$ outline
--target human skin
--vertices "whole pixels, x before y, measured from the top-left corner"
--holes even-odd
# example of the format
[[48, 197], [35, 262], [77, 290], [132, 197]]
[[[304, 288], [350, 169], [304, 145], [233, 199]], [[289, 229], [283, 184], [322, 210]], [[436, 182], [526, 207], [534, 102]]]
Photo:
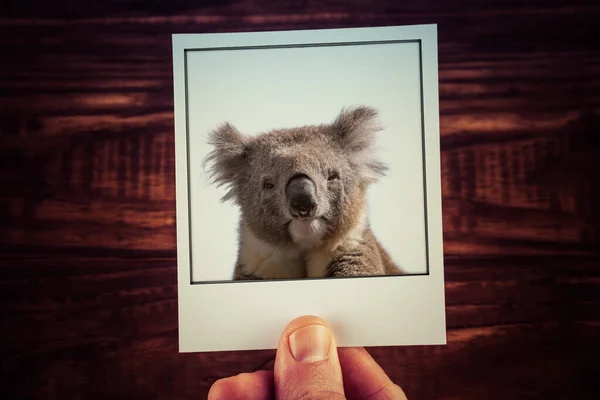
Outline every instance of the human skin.
[[231, 399], [242, 399], [246, 400], [271, 399], [299, 400], [304, 399], [360, 399], [381, 400], [386, 399], [407, 400], [403, 390], [391, 380], [364, 348], [337, 348], [335, 340], [325, 320], [315, 316], [304, 316], [293, 320], [284, 329], [280, 337], [273, 371], [259, 371], [251, 373], [244, 373], [216, 381], [211, 388], [208, 396], [208, 400]]

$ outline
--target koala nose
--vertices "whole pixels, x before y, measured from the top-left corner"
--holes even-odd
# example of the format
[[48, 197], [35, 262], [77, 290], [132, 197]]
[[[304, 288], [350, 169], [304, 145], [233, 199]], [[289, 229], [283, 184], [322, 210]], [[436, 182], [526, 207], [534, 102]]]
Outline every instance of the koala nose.
[[306, 219], [314, 217], [317, 209], [317, 203], [314, 183], [305, 175], [297, 175], [291, 178], [286, 187], [286, 195], [288, 202], [290, 212], [294, 218]]

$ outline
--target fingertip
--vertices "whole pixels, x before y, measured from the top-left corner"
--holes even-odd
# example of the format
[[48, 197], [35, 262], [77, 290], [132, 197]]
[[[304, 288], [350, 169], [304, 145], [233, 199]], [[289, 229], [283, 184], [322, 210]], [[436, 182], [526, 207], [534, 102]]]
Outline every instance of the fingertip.
[[235, 376], [217, 380], [211, 387], [208, 394], [208, 400], [235, 399], [244, 399], [249, 400], [269, 398], [273, 395], [273, 371], [257, 371], [252, 373], [243, 373]]
[[289, 356], [293, 357], [297, 362], [310, 360], [317, 361], [325, 359], [336, 347], [335, 340], [332, 332], [326, 320], [315, 315], [305, 315], [294, 319], [285, 326], [281, 334], [278, 347], [278, 358], [286, 358]]
[[321, 325], [329, 329], [330, 328], [327, 322], [323, 318], [313, 315], [303, 315], [305, 316], [298, 317], [289, 322], [284, 328], [282, 332], [282, 338], [289, 336], [292, 333], [305, 326], [314, 325]]
[[343, 381], [333, 333], [328, 324], [323, 318], [313, 315], [304, 315], [289, 322], [284, 328], [281, 335], [275, 360], [274, 371], [275, 392], [281, 398], [289, 399], [302, 398], [315, 398], [312, 396], [322, 396], [326, 394], [331, 398], [344, 398]]
[[213, 383], [209, 390], [207, 398], [209, 400], [217, 400], [229, 398], [228, 396], [234, 395], [236, 390], [235, 383], [231, 382], [230, 378], [226, 378], [224, 379], [220, 379]]
[[364, 347], [357, 347], [353, 348], [340, 348], [338, 353], [341, 365], [344, 372], [344, 386], [347, 392], [352, 394], [358, 398], [382, 399], [395, 398], [393, 399], [405, 400], [406, 396], [401, 387], [393, 382], [381, 367]]

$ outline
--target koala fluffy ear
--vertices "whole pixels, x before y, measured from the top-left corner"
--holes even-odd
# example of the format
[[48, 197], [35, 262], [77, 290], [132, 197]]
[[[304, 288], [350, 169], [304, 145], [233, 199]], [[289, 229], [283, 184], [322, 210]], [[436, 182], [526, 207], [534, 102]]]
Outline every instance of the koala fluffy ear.
[[375, 148], [376, 134], [382, 130], [378, 116], [378, 112], [373, 108], [365, 106], [360, 106], [352, 109], [343, 109], [332, 124], [332, 133], [339, 144], [349, 157], [351, 162], [355, 167], [363, 179], [369, 183], [373, 183], [386, 173], [387, 167], [384, 163], [378, 160], [375, 154]]
[[219, 126], [209, 134], [209, 143], [214, 149], [208, 154], [204, 162], [204, 167], [210, 164], [210, 169], [209, 174], [213, 182], [219, 186], [227, 186], [227, 193], [223, 196], [222, 201], [235, 200], [236, 195], [235, 190], [235, 185], [236, 179], [239, 173], [245, 165], [248, 137], [243, 135], [232, 125], [228, 123], [224, 123]]

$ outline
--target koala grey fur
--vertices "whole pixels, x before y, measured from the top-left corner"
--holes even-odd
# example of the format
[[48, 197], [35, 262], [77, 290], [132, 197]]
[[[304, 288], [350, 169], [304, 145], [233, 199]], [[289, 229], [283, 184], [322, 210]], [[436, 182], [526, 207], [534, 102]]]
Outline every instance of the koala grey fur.
[[204, 163], [211, 165], [210, 171], [213, 182], [227, 189], [222, 201], [232, 200], [240, 209], [241, 213], [238, 231], [239, 246], [233, 279], [240, 280], [395, 275], [403, 273], [375, 237], [370, 227], [366, 209], [368, 187], [386, 173], [388, 167], [375, 157], [373, 149], [376, 134], [381, 130], [376, 109], [364, 106], [342, 110], [333, 123], [276, 129], [253, 137], [242, 134], [230, 123], [222, 124], [209, 134], [209, 144], [213, 146]]

